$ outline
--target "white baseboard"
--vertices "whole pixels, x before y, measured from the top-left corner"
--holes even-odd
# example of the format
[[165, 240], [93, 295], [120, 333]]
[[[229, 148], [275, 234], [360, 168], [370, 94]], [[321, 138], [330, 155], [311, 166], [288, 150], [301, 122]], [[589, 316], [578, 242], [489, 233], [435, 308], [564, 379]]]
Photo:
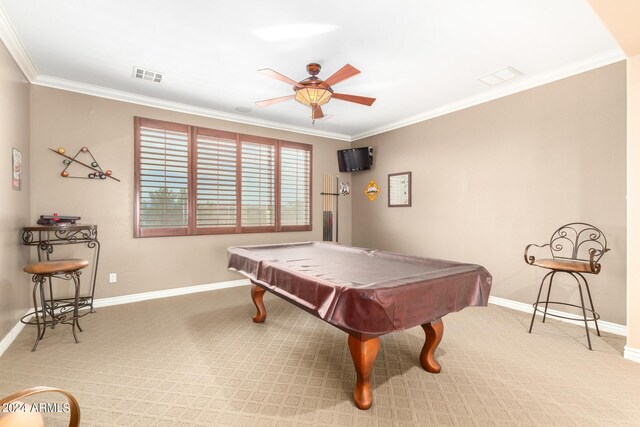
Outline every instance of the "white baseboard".
[[635, 362], [640, 363], [640, 349], [630, 348], [632, 347], [626, 346], [625, 345], [624, 354], [624, 358]]
[[[138, 302], [155, 299], [209, 291], [249, 285], [250, 281], [246, 279], [221, 282], [156, 291], [106, 298], [101, 298], [94, 301], [95, 308]], [[492, 296], [489, 296], [489, 303], [500, 306], [528, 313], [533, 313], [533, 307], [529, 304]], [[4, 353], [22, 330], [26, 326], [19, 321], [12, 329], [0, 342], [0, 357]], [[604, 321], [599, 321], [598, 323], [600, 330], [618, 335], [627, 336], [627, 326]], [[626, 347], [624, 357], [630, 360], [640, 362], [640, 350]], [[569, 314], [551, 309], [547, 311], [552, 314], [567, 315]], [[564, 319], [559, 320], [571, 323], [577, 323], [572, 321]], [[595, 326], [589, 326], [595, 328]]]
[[235, 287], [249, 285], [250, 281], [247, 279], [239, 279], [241, 280], [227, 281], [177, 288], [133, 294], [115, 297], [95, 299], [93, 304], [96, 308], [137, 302], [149, 300], [183, 295]]
[[[490, 296], [489, 299], [489, 303], [492, 304], [532, 314], [533, 312], [533, 307], [531, 304], [519, 302], [498, 297]], [[600, 330], [622, 336], [627, 336], [627, 329], [626, 325], [622, 325], [610, 322], [599, 320], [598, 325]], [[572, 316], [572, 314], [556, 310], [549, 309], [547, 313], [563, 316]], [[556, 318], [554, 319], [569, 323], [583, 325], [583, 323], [561, 318]], [[589, 327], [595, 329], [593, 322], [589, 322]], [[540, 316], [543, 315], [539, 313]]]
[[[170, 289], [143, 293], [133, 294], [116, 297], [95, 299], [94, 302], [94, 307], [104, 307], [156, 299], [209, 291], [215, 290], [250, 285], [249, 279], [241, 279], [239, 280], [221, 282]], [[4, 338], [0, 342], [0, 357], [7, 350], [25, 326], [22, 322], [18, 322]], [[30, 308], [27, 313], [32, 310]]]
[[[0, 357], [5, 352], [17, 337], [26, 325], [19, 321], [0, 342]], [[25, 314], [26, 316], [31, 310], [30, 308]]]

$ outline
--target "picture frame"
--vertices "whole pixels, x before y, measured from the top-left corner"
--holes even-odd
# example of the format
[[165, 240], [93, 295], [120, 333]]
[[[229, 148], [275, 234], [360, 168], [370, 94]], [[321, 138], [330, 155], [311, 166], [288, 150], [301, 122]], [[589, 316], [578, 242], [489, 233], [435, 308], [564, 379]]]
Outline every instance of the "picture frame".
[[23, 164], [21, 151], [16, 148], [12, 146], [12, 189], [17, 191], [21, 191], [22, 185], [22, 166]]
[[412, 203], [411, 178], [411, 171], [407, 172], [403, 172], [390, 174], [388, 176], [388, 207], [411, 207]]

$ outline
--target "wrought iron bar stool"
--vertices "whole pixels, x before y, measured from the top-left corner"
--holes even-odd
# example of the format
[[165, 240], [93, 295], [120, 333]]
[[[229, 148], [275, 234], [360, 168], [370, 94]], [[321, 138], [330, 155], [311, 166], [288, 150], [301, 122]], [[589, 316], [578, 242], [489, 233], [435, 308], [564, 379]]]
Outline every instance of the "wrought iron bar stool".
[[[601, 317], [595, 310], [588, 283], [583, 274], [597, 274], [601, 271], [600, 258], [608, 251], [606, 238], [600, 229], [590, 224], [576, 222], [564, 225], [556, 230], [552, 235], [549, 243], [542, 245], [530, 244], [525, 247], [524, 258], [528, 264], [551, 270], [542, 279], [536, 301], [533, 305], [534, 309], [529, 331], [531, 333], [537, 311], [543, 313], [543, 324], [548, 316], [584, 322], [589, 350], [592, 350], [588, 322], [593, 321], [596, 329], [597, 335], [600, 336], [597, 320]], [[573, 277], [578, 285], [581, 305], [549, 300], [554, 277], [558, 273], [566, 273]], [[582, 317], [571, 317], [547, 312], [549, 304], [561, 305], [574, 307], [582, 310]], [[536, 259], [534, 255], [529, 255], [529, 250], [533, 247], [541, 248], [549, 247], [552, 258]], [[547, 296], [544, 301], [539, 301], [546, 280], [549, 276]], [[590, 308], [585, 307], [582, 284], [585, 286], [589, 300]], [[544, 304], [544, 310], [539, 308], [539, 304]], [[591, 317], [587, 317], [587, 312], [591, 313]]]
[[[79, 316], [80, 282], [80, 270], [88, 266], [89, 262], [81, 259], [66, 259], [62, 260], [43, 261], [29, 264], [22, 269], [27, 273], [33, 274], [32, 281], [34, 283], [33, 294], [34, 311], [29, 313], [22, 318], [23, 323], [37, 326], [37, 338], [32, 350], [35, 351], [40, 341], [44, 336], [47, 327], [53, 327], [59, 323], [72, 325], [72, 330], [75, 341], [79, 342], [76, 333], [76, 328], [82, 331], [78, 321]], [[54, 299], [51, 293], [51, 278], [67, 280], [72, 280], [75, 288], [74, 298], [62, 298]], [[45, 296], [45, 284], [49, 280], [50, 290], [49, 300]], [[40, 309], [38, 305], [38, 293], [40, 298]], [[29, 318], [35, 317], [35, 321]]]

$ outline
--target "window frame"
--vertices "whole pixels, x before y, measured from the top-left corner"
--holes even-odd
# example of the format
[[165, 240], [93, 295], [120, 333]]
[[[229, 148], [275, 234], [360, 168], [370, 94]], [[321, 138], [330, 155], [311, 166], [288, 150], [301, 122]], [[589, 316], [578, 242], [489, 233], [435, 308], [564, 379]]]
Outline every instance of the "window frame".
[[307, 150], [309, 154], [309, 225], [285, 225], [279, 224], [280, 228], [276, 231], [311, 231], [313, 207], [312, 199], [313, 173], [313, 154], [312, 145], [281, 140], [276, 153], [278, 158], [278, 179], [276, 184], [278, 193], [278, 201], [275, 206], [278, 210], [277, 217], [279, 219], [278, 223], [281, 223], [281, 209], [282, 205], [281, 194], [281, 190], [282, 184], [280, 179], [281, 177], [282, 166], [281, 161], [281, 149], [285, 148], [303, 150]]
[[[313, 217], [313, 145], [221, 130], [134, 116], [134, 233], [134, 238], [203, 235], [312, 231]], [[141, 227], [141, 127], [146, 127], [187, 133], [188, 206], [187, 227], [146, 228]], [[197, 227], [197, 209], [198, 195], [197, 191], [198, 145], [198, 135], [236, 140], [236, 220], [234, 226], [220, 227]], [[242, 146], [243, 141], [251, 143], [274, 146], [274, 210], [275, 220], [273, 225], [261, 226], [242, 226]], [[282, 202], [281, 197], [282, 175], [281, 152], [282, 148], [302, 150], [309, 152], [308, 191], [308, 225], [281, 225]]]

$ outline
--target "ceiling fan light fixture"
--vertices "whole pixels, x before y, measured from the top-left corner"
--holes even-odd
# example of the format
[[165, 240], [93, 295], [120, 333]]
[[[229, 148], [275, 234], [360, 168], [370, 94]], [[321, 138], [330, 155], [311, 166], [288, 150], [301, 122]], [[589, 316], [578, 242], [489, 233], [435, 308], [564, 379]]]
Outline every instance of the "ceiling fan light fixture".
[[326, 118], [321, 106], [327, 103], [333, 98], [363, 105], [371, 106], [376, 99], [374, 98], [352, 95], [341, 93], [334, 93], [332, 86], [360, 73], [361, 72], [349, 64], [347, 64], [337, 71], [324, 81], [317, 77], [321, 69], [321, 65], [317, 63], [308, 63], [307, 70], [311, 77], [298, 82], [288, 77], [269, 68], [259, 69], [258, 72], [292, 86], [294, 94], [264, 100], [255, 102], [258, 106], [262, 107], [282, 102], [287, 100], [294, 99], [305, 106], [310, 107], [312, 122], [314, 125], [316, 119]]
[[331, 98], [331, 91], [327, 89], [314, 87], [302, 87], [304, 88], [297, 89], [295, 99], [299, 102], [303, 104], [312, 108], [318, 106], [326, 104]]

